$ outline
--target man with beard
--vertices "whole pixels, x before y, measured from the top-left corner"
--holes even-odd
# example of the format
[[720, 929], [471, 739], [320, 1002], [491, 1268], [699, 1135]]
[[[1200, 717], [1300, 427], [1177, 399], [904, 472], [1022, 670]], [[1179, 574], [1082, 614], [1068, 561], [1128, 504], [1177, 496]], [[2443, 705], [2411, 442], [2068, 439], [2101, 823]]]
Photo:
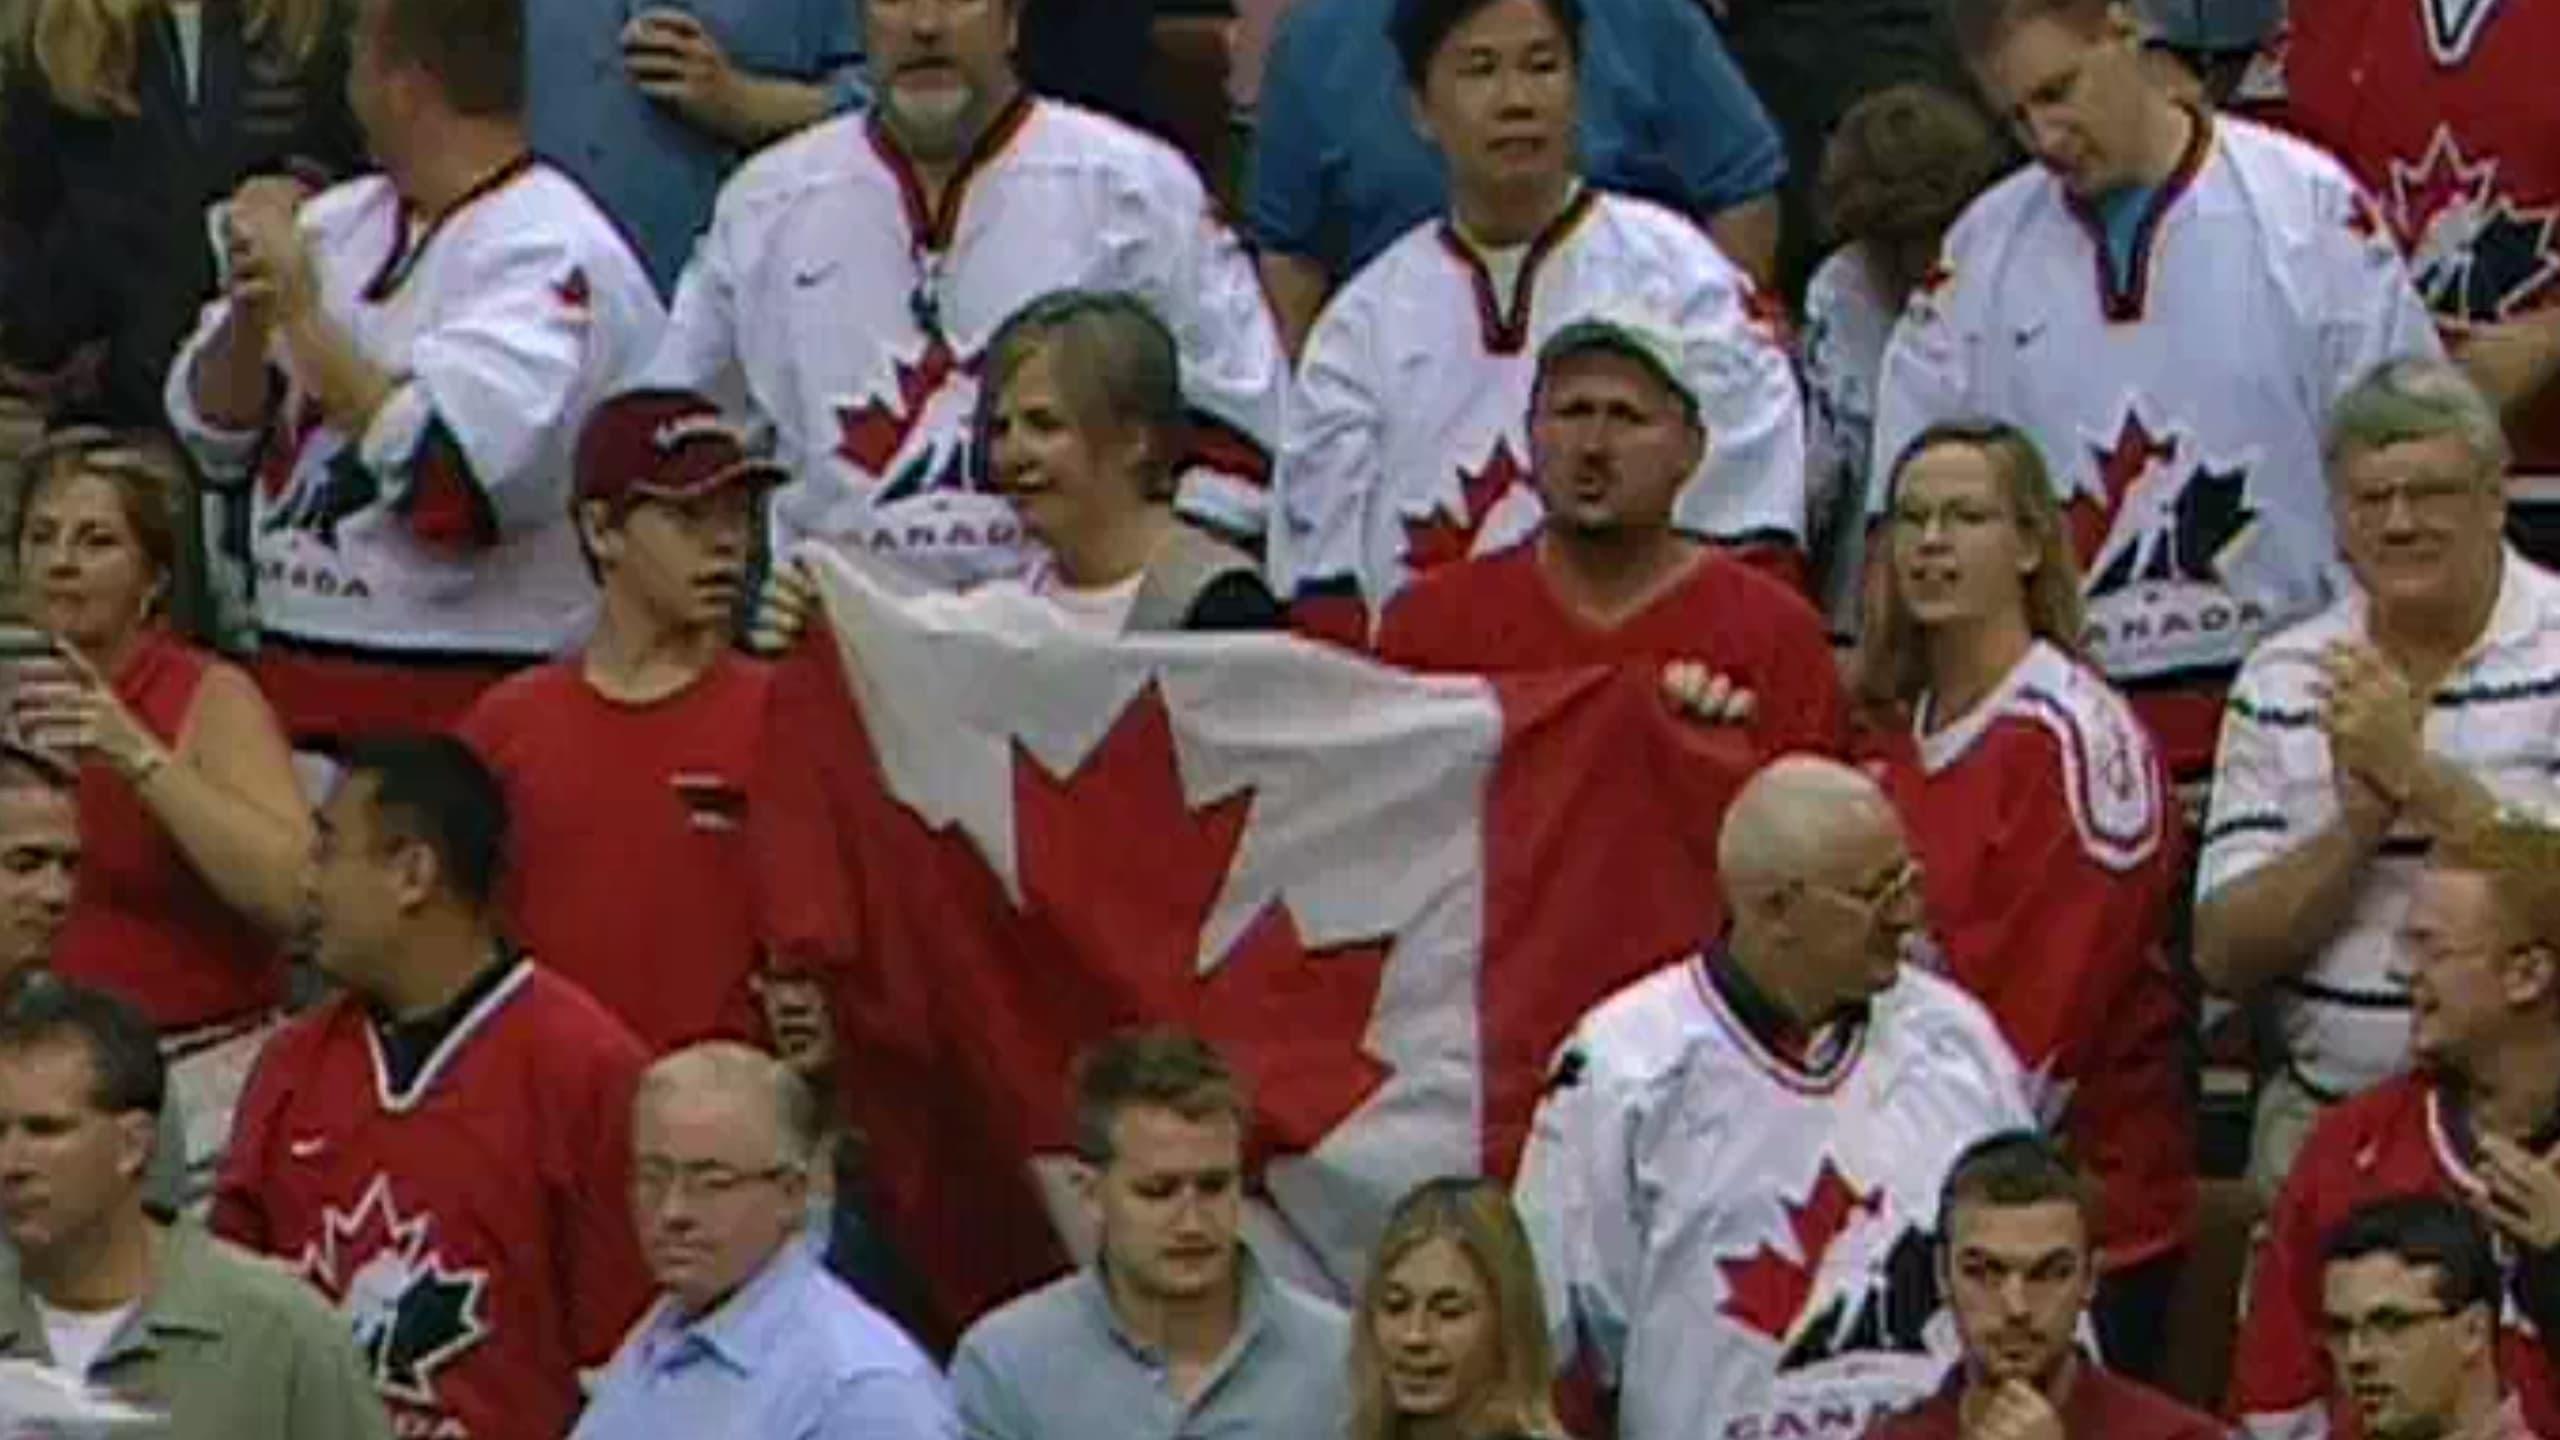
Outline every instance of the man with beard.
[[1556, 1059], [1519, 1174], [1520, 1211], [1534, 1241], [1559, 1357], [1579, 1356], [1617, 1397], [1624, 1440], [1761, 1440], [1823, 1433], [1920, 1399], [1956, 1356], [1929, 1256], [1943, 1179], [1955, 1156], [1978, 1137], [2032, 1126], [2021, 1070], [1989, 1014], [1950, 982], [1904, 962], [1920, 924], [1920, 879], [1890, 800], [1868, 776], [1831, 759], [1791, 755], [1762, 768], [1730, 805], [1718, 838], [1716, 880], [1732, 919], [1727, 934], [1610, 997], [1584, 1017]]
[[2534, 1434], [2560, 1434], [2560, 1373], [2551, 1350], [2560, 1332], [2560, 1022], [2560, 827], [2506, 817], [2439, 841], [2414, 884], [2399, 939], [2409, 990], [2413, 1069], [2321, 1114], [2274, 1206], [2254, 1262], [2249, 1300], [2233, 1355], [2231, 1409], [2254, 1440], [2316, 1440], [2357, 1433], [2352, 1352], [2323, 1342], [2328, 1308], [2326, 1242], [2362, 1206], [2398, 1196], [2430, 1196], [2464, 1203], [2501, 1237], [2494, 1309], [2495, 1362]]
[[2352, 1406], [2365, 1440], [2530, 1440], [2516, 1407], [2504, 1403], [2496, 1360], [2501, 1274], [2485, 1227], [2456, 1201], [2436, 1196], [2407, 1196], [2373, 1202], [2356, 1210], [2330, 1234], [2324, 1245], [2322, 1330], [2345, 1404]]
[[1114, 1035], [1078, 1064], [1074, 1107], [1084, 1218], [1097, 1240], [1090, 1266], [998, 1308], [963, 1335], [950, 1372], [964, 1431], [975, 1440], [1123, 1440], [1135, 1430], [1174, 1438], [1249, 1434], [1257, 1440], [1339, 1440], [1349, 1419], [1343, 1367], [1349, 1324], [1340, 1310], [1269, 1275], [1240, 1239], [1246, 1102], [1241, 1087], [1221, 1056], [1194, 1035], [1159, 1029]]
[[1261, 535], [1270, 445], [1275, 444], [1287, 366], [1254, 272], [1180, 153], [1123, 123], [1024, 93], [1011, 56], [1023, 0], [869, 0], [863, 14], [876, 95], [873, 113], [825, 122], [757, 156], [724, 188], [712, 222], [679, 284], [670, 328], [652, 378], [705, 393], [770, 430], [792, 480], [777, 491], [770, 529], [777, 547], [816, 538], [896, 557], [922, 579], [957, 587], [1019, 572], [1026, 558], [1023, 531], [971, 451], [983, 350], [1000, 325], [1028, 300], [1067, 287], [1131, 293], [1151, 307], [1175, 334], [1193, 430], [1177, 501], [1186, 514], [1246, 540]]
[[1390, 662], [1425, 671], [1499, 672], [1632, 664], [1663, 668], [1666, 685], [1700, 719], [1745, 722], [1765, 755], [1806, 749], [1836, 753], [1846, 740], [1846, 707], [1820, 615], [1790, 588], [1674, 528], [1674, 501], [1710, 441], [1678, 334], [1663, 317], [1624, 306], [1561, 326], [1539, 351], [1528, 425], [1532, 480], [1547, 510], [1543, 528], [1520, 547], [1439, 570], [1403, 594], [1386, 611], [1376, 648]]
[[2221, 1422], [2108, 1370], [2082, 1353], [2077, 1340], [2096, 1290], [2095, 1193], [2047, 1139], [2031, 1130], [1988, 1136], [1963, 1152], [1948, 1175], [1939, 1205], [1939, 1277], [1962, 1344], [1962, 1358], [1933, 1397], [1869, 1429], [1868, 1440], [2181, 1440], [2218, 1440], [2225, 1432]]
[[602, 588], [600, 623], [579, 654], [520, 675], [485, 696], [459, 729], [505, 787], [515, 837], [505, 907], [510, 935], [615, 1012], [654, 1053], [712, 1035], [751, 1040], [759, 1033], [750, 985], [757, 949], [743, 831], [747, 770], [760, 752], [768, 667], [736, 653], [728, 643], [762, 493], [783, 477], [777, 466], [754, 460], [708, 399], [680, 391], [636, 390], [606, 400], [586, 426], [577, 451], [574, 520]]

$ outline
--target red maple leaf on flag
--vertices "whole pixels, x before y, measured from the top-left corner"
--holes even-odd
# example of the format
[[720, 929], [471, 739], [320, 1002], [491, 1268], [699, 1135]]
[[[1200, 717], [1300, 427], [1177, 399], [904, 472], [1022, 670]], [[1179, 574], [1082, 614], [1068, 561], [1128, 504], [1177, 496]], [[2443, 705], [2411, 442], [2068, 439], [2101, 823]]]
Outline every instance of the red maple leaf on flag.
[[1089, 1042], [1113, 1026], [1133, 1023], [1176, 1024], [1206, 1038], [1250, 1080], [1257, 1114], [1246, 1157], [1252, 1174], [1274, 1155], [1310, 1151], [1383, 1083], [1387, 1070], [1362, 1048], [1389, 944], [1384, 938], [1311, 951], [1285, 902], [1267, 904], [1204, 975], [1198, 962], [1202, 932], [1227, 881], [1256, 796], [1248, 789], [1193, 808], [1183, 793], [1168, 710], [1150, 683], [1074, 770], [1060, 777], [1017, 748], [1013, 784], [1024, 920], [1066, 954], [1024, 959], [1074, 971], [1097, 988], [1059, 997], [1062, 1024]]
[[2093, 563], [2112, 530], [2128, 493], [2152, 465], [2171, 462], [2176, 452], [2176, 439], [2154, 439], [2138, 414], [2128, 409], [2114, 444], [2106, 449], [2091, 446], [2100, 494], [2093, 495], [2085, 488], [2074, 494], [2065, 507], [2065, 516], [2076, 557], [2085, 568]]
[[854, 406], [837, 406], [840, 436], [836, 454], [868, 475], [881, 476], [904, 448], [930, 400], [959, 368], [943, 339], [934, 337], [917, 363], [895, 362], [896, 399], [887, 405], [876, 399]]
[[1405, 562], [1409, 572], [1417, 578], [1437, 568], [1466, 561], [1473, 553], [1479, 534], [1495, 507], [1513, 487], [1528, 485], [1531, 476], [1514, 455], [1507, 438], [1499, 441], [1486, 463], [1473, 473], [1460, 470], [1461, 513], [1453, 516], [1439, 506], [1420, 519], [1404, 518]]
[[1720, 1311], [1770, 1339], [1785, 1344], [1804, 1311], [1830, 1247], [1858, 1215], [1874, 1216], [1881, 1208], [1877, 1193], [1861, 1192], [1845, 1180], [1828, 1157], [1803, 1201], [1784, 1207], [1796, 1254], [1792, 1257], [1763, 1241], [1741, 1260], [1719, 1259], [1716, 1264], [1728, 1290]]

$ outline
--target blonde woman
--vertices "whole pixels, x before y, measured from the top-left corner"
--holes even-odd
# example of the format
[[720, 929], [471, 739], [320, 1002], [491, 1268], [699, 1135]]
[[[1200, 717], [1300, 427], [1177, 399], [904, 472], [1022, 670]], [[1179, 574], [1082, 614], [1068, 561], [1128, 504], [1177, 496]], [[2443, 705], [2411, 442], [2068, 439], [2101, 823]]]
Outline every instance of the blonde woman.
[[318, 178], [355, 169], [363, 147], [343, 99], [347, 52], [343, 0], [12, 0], [0, 46], [0, 387], [48, 413], [138, 426], [159, 424], [162, 373], [217, 277], [207, 209], [253, 173], [292, 171]]
[[1423, 1182], [1398, 1202], [1375, 1249], [1352, 1331], [1349, 1384], [1352, 1408], [1349, 1440], [1495, 1440], [1499, 1437], [1563, 1438], [1550, 1396], [1553, 1370], [1546, 1318], [1530, 1243], [1505, 1190], [1491, 1180], [1450, 1177]]
[[2123, 697], [2079, 658], [2080, 578], [2044, 462], [2030, 438], [2004, 423], [1948, 423], [1923, 431], [1898, 458], [1891, 476], [1855, 689], [1869, 727], [1862, 742], [1902, 815], [1921, 869], [1930, 927], [1952, 976], [1987, 1005], [2028, 1070], [2042, 1117], [2103, 1187], [2097, 1327], [2110, 1367], [2148, 1380], [2157, 1361], [2168, 1295], [2194, 1224], [2192, 1117], [2178, 1058], [2185, 1013], [2162, 943], [2182, 870], [2162, 759]]

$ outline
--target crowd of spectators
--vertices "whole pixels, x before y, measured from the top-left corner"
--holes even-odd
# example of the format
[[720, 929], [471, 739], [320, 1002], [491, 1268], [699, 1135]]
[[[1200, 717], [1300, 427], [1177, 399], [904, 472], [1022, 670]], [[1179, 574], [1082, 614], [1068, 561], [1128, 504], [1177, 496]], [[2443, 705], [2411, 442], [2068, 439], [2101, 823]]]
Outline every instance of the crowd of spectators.
[[[2057, 1440], [2094, 1434], [2463, 1440], [2560, 1433], [2560, 585], [2560, 102], [2531, 57], [2560, 36], [2529, 0], [2293, 0], [2292, 9], [2150, 0], [1238, 0], [1232, 114], [1189, 124], [1155, 43], [1177, 6], [1098, 0], [0, 0], [0, 400], [34, 432], [3, 464], [10, 612], [0, 648], [0, 1349], [76, 1380], [61, 1404], [152, 1411], [178, 1437], [1163, 1436]], [[1374, 1217], [1366, 1276], [1325, 1297], [1269, 1271], [1248, 1236], [1251, 1077], [1179, 1027], [1115, 1033], [1074, 1072], [1074, 1270], [922, 1345], [896, 1254], [864, 1225], [861, 1145], [831, 1104], [832, 996], [761, 947], [749, 779], [794, 740], [765, 723], [777, 665], [826, 623], [805, 556], [833, 548], [969, 614], [1035, 602], [1095, 636], [1283, 632], [1419, 675], [1633, 670], [1742, 783], [1712, 823], [1721, 930], [1565, 1027], [1517, 1174], [1434, 1179]], [[2202, 1056], [2247, 1078], [2236, 1117], [2200, 1101]], [[2261, 1212], [2245, 1283], [2204, 1279]]]

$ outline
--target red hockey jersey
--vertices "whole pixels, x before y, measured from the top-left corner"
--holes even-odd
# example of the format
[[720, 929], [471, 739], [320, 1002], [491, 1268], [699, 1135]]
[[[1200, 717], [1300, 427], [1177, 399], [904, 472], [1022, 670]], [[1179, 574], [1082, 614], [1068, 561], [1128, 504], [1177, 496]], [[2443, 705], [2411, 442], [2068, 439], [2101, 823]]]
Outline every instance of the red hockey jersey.
[[1840, 754], [1847, 736], [1847, 708], [1821, 617], [1800, 594], [1723, 551], [1705, 550], [1688, 576], [1613, 627], [1599, 628], [1567, 608], [1543, 573], [1535, 542], [1440, 569], [1405, 591], [1387, 608], [1378, 638], [1378, 654], [1391, 663], [1426, 672], [1498, 673], [1696, 659], [1755, 693], [1754, 739], [1770, 755], [1802, 750]]
[[[2560, 87], [2549, 74], [2551, 57], [2560, 53], [2560, 9], [2530, 0], [2294, 0], [2282, 47], [2286, 121], [2339, 156], [2375, 196], [2409, 259], [2412, 276], [2433, 312], [2450, 321], [2492, 322], [2560, 304]], [[2546, 390], [2517, 433], [2520, 514], [2529, 553], [2549, 565], [2560, 552], [2560, 388]]]
[[[2231, 1407], [2251, 1440], [2352, 1440], [2360, 1431], [2351, 1405], [2332, 1403], [2331, 1367], [2322, 1338], [2322, 1242], [2328, 1231], [2364, 1202], [2400, 1195], [2435, 1193], [2478, 1196], [2484, 1189], [2468, 1158], [2472, 1145], [2461, 1108], [2427, 1077], [2403, 1074], [2329, 1110], [2316, 1123], [2281, 1192], [2255, 1258], [2248, 1304], [2233, 1355]], [[2540, 1336], [2517, 1302], [2512, 1273], [2501, 1315], [2499, 1370], [2534, 1435], [2560, 1435], [2560, 1380]], [[2515, 1252], [2501, 1242], [2501, 1259], [2512, 1267]]]
[[550, 1440], [567, 1432], [580, 1406], [579, 1370], [605, 1364], [652, 1290], [631, 1224], [627, 1184], [631, 1099], [646, 1055], [628, 1031], [574, 985], [521, 960], [462, 1017], [405, 1089], [392, 1089], [375, 1025], [359, 1002], [342, 995], [299, 1019], [269, 1045], [244, 1095], [210, 1218], [218, 1234], [293, 1265], [343, 1310], [400, 1435], [425, 1440]]
[[2164, 931], [2179, 873], [2179, 846], [2164, 803], [2168, 780], [2159, 754], [2125, 702], [2093, 671], [2040, 641], [1984, 701], [1932, 734], [1926, 697], [1912, 732], [1868, 738], [1922, 865], [1929, 917], [1951, 975], [1991, 1011], [2028, 1073], [2031, 1100], [2102, 1186], [2101, 1263], [2110, 1270], [2150, 1260], [2183, 1244], [2193, 1230], [2196, 1200], [2191, 1111], [2177, 1066], [2182, 1010], [2163, 948]]

